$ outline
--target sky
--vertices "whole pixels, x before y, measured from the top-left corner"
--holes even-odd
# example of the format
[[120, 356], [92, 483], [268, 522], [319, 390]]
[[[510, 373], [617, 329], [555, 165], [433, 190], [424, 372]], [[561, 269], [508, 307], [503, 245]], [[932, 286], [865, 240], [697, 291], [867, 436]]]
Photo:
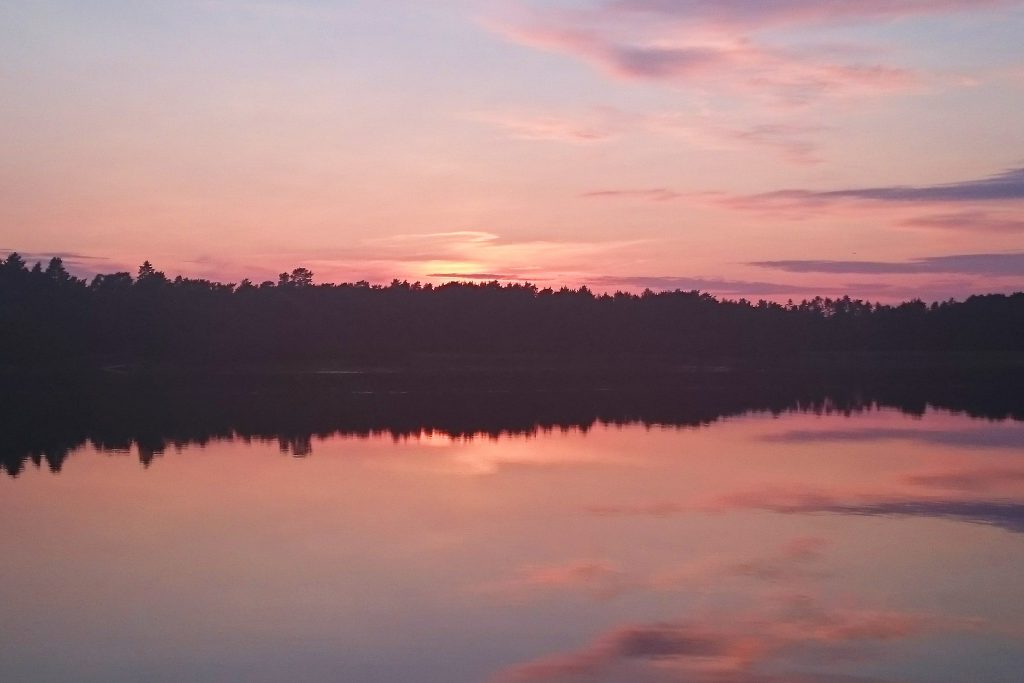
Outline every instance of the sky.
[[595, 290], [702, 289], [724, 297], [773, 300], [846, 294], [873, 300], [940, 299], [1024, 288], [1024, 0], [173, 0], [0, 0], [0, 255], [15, 249], [30, 259], [60, 255], [78, 275], [134, 269], [146, 258], [167, 273], [229, 281], [274, 279], [280, 271], [308, 266], [318, 281], [496, 279], [555, 287], [587, 285]]

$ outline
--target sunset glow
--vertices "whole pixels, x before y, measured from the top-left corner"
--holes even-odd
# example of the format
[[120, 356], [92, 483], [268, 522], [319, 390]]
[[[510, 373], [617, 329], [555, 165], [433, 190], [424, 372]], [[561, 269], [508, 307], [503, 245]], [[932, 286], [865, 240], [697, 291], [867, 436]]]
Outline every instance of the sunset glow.
[[305, 265], [322, 281], [529, 280], [543, 287], [588, 285], [596, 291], [695, 288], [728, 297], [784, 299], [847, 293], [872, 300], [937, 299], [1020, 289], [1024, 278], [1024, 6], [1020, 0], [765, 0], [463, 0], [356, 2], [344, 0], [50, 0], [0, 4], [0, 255], [17, 249], [30, 261], [60, 255], [76, 275], [134, 269], [147, 258], [164, 271], [231, 282], [276, 280], [278, 272]]

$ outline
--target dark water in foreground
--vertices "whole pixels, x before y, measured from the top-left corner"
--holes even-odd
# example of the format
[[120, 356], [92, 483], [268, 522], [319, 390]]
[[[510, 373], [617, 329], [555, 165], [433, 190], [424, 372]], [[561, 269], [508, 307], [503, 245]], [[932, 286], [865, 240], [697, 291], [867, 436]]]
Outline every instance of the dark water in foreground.
[[912, 391], [904, 384], [790, 386], [773, 381], [636, 390], [370, 391], [349, 386], [219, 387], [213, 379], [205, 389], [135, 385], [84, 394], [81, 386], [7, 393], [0, 457], [8, 475], [0, 475], [0, 681], [323, 681], [407, 683], [507, 683], [521, 681], [636, 683], [1019, 683], [1024, 677], [1024, 424], [1015, 392], [954, 381]]

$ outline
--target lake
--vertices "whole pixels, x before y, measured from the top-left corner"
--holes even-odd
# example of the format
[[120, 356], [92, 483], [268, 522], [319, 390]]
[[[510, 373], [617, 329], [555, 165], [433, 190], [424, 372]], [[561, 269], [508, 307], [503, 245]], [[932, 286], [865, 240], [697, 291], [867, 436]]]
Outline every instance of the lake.
[[721, 390], [701, 379], [685, 391], [374, 392], [341, 384], [235, 391], [126, 387], [117, 396], [80, 395], [81, 387], [9, 395], [0, 480], [0, 681], [327, 681], [401, 683], [627, 682], [746, 683], [1018, 683], [1024, 668], [1024, 429], [1018, 396], [983, 386], [944, 384], [929, 396], [900, 385], [786, 387], [769, 380]]

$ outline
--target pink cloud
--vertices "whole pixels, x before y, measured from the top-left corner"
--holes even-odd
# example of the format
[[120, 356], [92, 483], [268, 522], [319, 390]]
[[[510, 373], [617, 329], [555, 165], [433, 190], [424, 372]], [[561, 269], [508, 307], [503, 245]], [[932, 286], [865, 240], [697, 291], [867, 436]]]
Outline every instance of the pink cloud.
[[[802, 165], [815, 164], [821, 161], [818, 155], [818, 145], [814, 137], [828, 128], [819, 124], [806, 124], [796, 123], [791, 120], [754, 123], [755, 124], [731, 121], [725, 116], [718, 116], [682, 114], [657, 114], [648, 117], [644, 122], [645, 127], [652, 132], [681, 138], [698, 147], [717, 150], [747, 149], [773, 152], [789, 163]], [[683, 196], [680, 192], [675, 196]]]
[[673, 200], [683, 196], [681, 193], [673, 191], [667, 188], [655, 188], [651, 189], [631, 190], [599, 190], [586, 192], [582, 196], [588, 198], [616, 198], [641, 199], [661, 202]]
[[[752, 124], [704, 114], [669, 112], [639, 114], [608, 107], [595, 107], [583, 111], [547, 113], [514, 111], [504, 112], [497, 111], [472, 114], [469, 118], [490, 125], [511, 138], [521, 140], [558, 142], [579, 145], [589, 145], [609, 142], [630, 134], [646, 134], [681, 140], [697, 148], [720, 150], [752, 149], [769, 151], [794, 164], [819, 164], [818, 146], [812, 137], [828, 129], [818, 124], [803, 124], [786, 121], [763, 122]], [[661, 194], [651, 193], [650, 199], [663, 200], [684, 196], [665, 189]]]
[[756, 29], [787, 25], [819, 24], [846, 21], [865, 22], [961, 12], [972, 12], [1021, 4], [1015, 0], [859, 0], [855, 2], [823, 2], [819, 0], [778, 0], [771, 2], [751, 2], [747, 0], [613, 0], [604, 5], [605, 11], [613, 13], [643, 13], [686, 22], [697, 22]]
[[616, 78], [662, 82], [720, 90], [769, 93], [778, 101], [790, 104], [801, 104], [826, 95], [867, 94], [904, 90], [918, 85], [920, 77], [907, 69], [874, 64], [837, 64], [827, 61], [824, 55], [783, 49], [759, 44], [747, 36], [717, 37], [700, 43], [686, 35], [681, 39], [646, 32], [623, 39], [611, 36], [609, 31], [583, 27], [550, 26], [535, 20], [531, 25], [499, 28], [509, 39], [544, 50], [571, 55]]

